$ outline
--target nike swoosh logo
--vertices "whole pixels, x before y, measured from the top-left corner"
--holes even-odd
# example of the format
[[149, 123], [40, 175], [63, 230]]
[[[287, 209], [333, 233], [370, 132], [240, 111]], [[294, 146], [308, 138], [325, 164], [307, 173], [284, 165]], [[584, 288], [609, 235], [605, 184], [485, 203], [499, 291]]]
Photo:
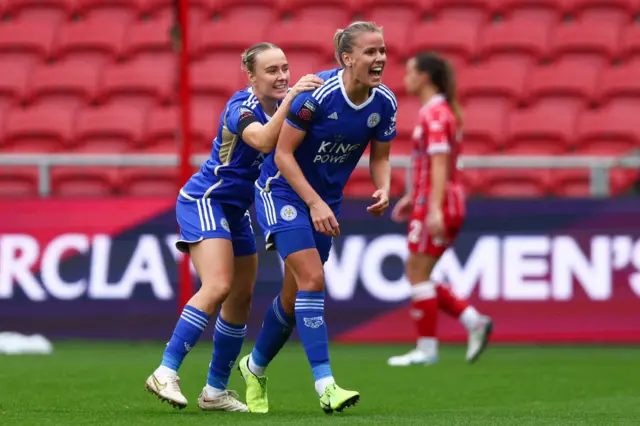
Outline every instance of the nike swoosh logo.
[[156, 388], [160, 391], [164, 390], [166, 388], [167, 384], [161, 384], [154, 375], [152, 375], [152, 379]]

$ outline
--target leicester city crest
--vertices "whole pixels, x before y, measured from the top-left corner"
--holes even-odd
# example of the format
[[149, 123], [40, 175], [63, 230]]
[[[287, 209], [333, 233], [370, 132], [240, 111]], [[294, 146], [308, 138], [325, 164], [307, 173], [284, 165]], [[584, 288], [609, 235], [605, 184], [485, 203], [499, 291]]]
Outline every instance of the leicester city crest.
[[381, 120], [381, 118], [379, 114], [374, 112], [375, 113], [370, 114], [367, 120], [367, 124], [369, 128], [373, 128], [378, 125]]
[[291, 221], [295, 219], [297, 216], [297, 211], [294, 206], [288, 205], [284, 205], [280, 211], [280, 214], [281, 218], [287, 221]]

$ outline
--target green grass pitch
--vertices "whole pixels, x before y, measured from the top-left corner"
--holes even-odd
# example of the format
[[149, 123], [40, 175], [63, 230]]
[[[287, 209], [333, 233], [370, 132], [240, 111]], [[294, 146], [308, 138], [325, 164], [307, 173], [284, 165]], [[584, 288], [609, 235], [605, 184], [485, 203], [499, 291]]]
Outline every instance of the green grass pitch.
[[[267, 415], [201, 412], [197, 407], [197, 396], [205, 383], [211, 347], [203, 341], [188, 356], [181, 370], [182, 388], [190, 403], [185, 410], [179, 411], [159, 402], [154, 396], [144, 391], [144, 381], [158, 364], [163, 348], [161, 343], [122, 343], [54, 342], [56, 352], [50, 356], [0, 356], [0, 425], [214, 425], [275, 424], [308, 425], [336, 424], [429, 425], [640, 425], [640, 347], [577, 347], [491, 346], [477, 364], [470, 366], [464, 362], [464, 348], [460, 346], [441, 347], [441, 361], [438, 365], [395, 368], [385, 366], [387, 357], [406, 350], [409, 346], [369, 346], [331, 345], [331, 352], [334, 375], [343, 387], [361, 392], [361, 403], [343, 413], [327, 416], [320, 409], [309, 368], [301, 346], [289, 344], [269, 368], [271, 412]], [[244, 401], [244, 384], [234, 368], [230, 387], [238, 390]], [[244, 353], [252, 347], [245, 344]]]

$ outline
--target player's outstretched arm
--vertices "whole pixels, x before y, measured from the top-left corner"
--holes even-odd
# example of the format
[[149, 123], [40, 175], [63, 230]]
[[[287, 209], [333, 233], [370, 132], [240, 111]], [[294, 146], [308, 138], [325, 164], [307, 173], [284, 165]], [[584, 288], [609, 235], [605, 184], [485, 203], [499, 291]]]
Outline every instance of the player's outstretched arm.
[[272, 118], [264, 125], [256, 121], [245, 128], [242, 133], [242, 138], [247, 144], [260, 151], [266, 153], [270, 153], [276, 145], [280, 131], [286, 117], [290, 110], [293, 99], [302, 92], [314, 90], [321, 86], [324, 82], [321, 78], [313, 74], [309, 74], [301, 78], [288, 93]]
[[335, 236], [339, 235], [339, 225], [332, 211], [308, 182], [297, 161], [294, 156], [294, 154], [304, 138], [306, 132], [294, 127], [286, 121], [282, 127], [274, 157], [276, 165], [289, 184], [310, 209], [312, 218], [316, 231], [320, 232], [326, 235]]
[[389, 206], [389, 194], [391, 174], [391, 169], [389, 160], [391, 143], [373, 140], [371, 145], [370, 164], [370, 174], [376, 190], [372, 197], [377, 201], [372, 205], [366, 209], [374, 215], [378, 216], [383, 214]]

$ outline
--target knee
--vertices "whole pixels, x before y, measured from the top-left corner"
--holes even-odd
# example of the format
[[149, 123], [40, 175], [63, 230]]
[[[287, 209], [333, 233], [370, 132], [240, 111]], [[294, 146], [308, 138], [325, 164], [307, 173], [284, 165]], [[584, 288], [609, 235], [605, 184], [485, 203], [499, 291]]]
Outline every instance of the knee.
[[323, 268], [307, 271], [301, 279], [299, 283], [299, 290], [305, 291], [318, 292], [324, 290], [324, 277]]
[[231, 289], [231, 283], [226, 280], [222, 280], [218, 281], [213, 281], [207, 282], [203, 281], [201, 287], [196, 294], [201, 301], [212, 311], [228, 297]]

